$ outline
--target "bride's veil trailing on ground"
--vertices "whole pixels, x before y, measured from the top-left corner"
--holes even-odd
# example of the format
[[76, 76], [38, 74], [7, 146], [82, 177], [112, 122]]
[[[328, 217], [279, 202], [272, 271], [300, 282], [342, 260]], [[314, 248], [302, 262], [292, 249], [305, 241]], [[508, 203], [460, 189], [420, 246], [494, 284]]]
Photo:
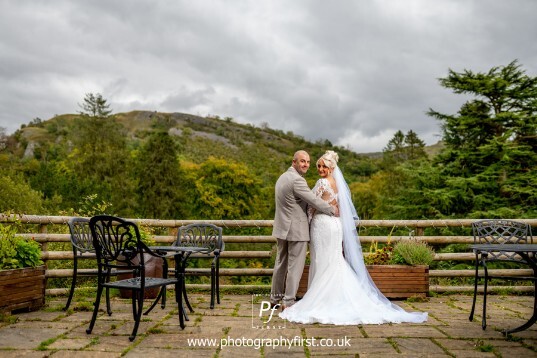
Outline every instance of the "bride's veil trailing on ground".
[[358, 234], [356, 229], [355, 220], [359, 220], [358, 216], [351, 198], [350, 190], [346, 182], [340, 169], [337, 165], [333, 173], [338, 191], [338, 202], [343, 234], [343, 246], [345, 259], [350, 265], [357, 276], [363, 288], [367, 290], [367, 294], [372, 298], [377, 298], [381, 301], [403, 311], [400, 307], [391, 303], [378, 289], [371, 278], [365, 265], [363, 258], [362, 248], [360, 243]]

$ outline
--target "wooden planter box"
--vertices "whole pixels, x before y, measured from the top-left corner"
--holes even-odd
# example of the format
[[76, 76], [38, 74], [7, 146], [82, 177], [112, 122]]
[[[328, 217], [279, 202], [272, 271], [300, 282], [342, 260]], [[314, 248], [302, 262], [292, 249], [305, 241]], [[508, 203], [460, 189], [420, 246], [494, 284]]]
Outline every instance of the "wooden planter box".
[[409, 265], [366, 265], [372, 279], [381, 292], [388, 298], [406, 298], [415, 296], [418, 297], [426, 297], [429, 290], [429, 267], [425, 265], [407, 266]]
[[[429, 290], [429, 267], [422, 265], [417, 266], [399, 265], [368, 265], [366, 266], [373, 281], [380, 291], [388, 298], [426, 297]], [[297, 296], [302, 297], [307, 290], [308, 282], [309, 266], [306, 265], [300, 281]]]
[[39, 266], [35, 268], [29, 268], [6, 270], [0, 270], [0, 313], [5, 314], [9, 314], [13, 311], [24, 309], [29, 311], [36, 310], [44, 305], [45, 285], [45, 266]]

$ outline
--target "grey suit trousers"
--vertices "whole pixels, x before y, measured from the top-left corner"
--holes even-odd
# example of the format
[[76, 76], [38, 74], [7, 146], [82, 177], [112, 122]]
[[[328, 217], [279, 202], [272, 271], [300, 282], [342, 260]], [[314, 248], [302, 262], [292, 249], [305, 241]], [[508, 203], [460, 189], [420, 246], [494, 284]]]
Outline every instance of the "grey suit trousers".
[[288, 307], [295, 303], [295, 299], [305, 262], [307, 250], [308, 241], [290, 241], [277, 239], [277, 255], [272, 278], [271, 303], [276, 304], [281, 299], [283, 304]]

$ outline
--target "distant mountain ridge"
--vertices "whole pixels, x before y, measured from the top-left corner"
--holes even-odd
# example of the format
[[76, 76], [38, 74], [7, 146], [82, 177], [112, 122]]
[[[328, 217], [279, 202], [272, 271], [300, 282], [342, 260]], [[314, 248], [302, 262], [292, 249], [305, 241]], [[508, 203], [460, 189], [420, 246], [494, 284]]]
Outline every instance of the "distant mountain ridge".
[[[254, 133], [266, 141], [272, 141], [283, 142], [284, 147], [293, 146], [293, 142], [308, 142], [314, 144], [333, 146], [328, 140], [319, 140], [315, 142], [304, 141], [304, 138], [291, 132], [285, 132], [265, 126], [258, 127], [248, 124], [241, 124], [236, 122], [230, 117], [222, 118], [215, 116], [204, 117], [179, 112], [169, 113], [136, 110], [131, 112], [117, 113], [113, 115], [128, 131], [131, 137], [136, 138], [142, 131], [151, 131], [151, 126], [156, 117], [162, 121], [169, 121], [174, 123], [170, 127], [172, 135], [180, 135], [183, 128], [190, 128], [195, 136], [202, 136], [234, 146], [233, 141], [241, 140], [248, 142], [249, 136]], [[22, 125], [22, 136], [29, 141], [39, 141], [50, 137], [46, 132], [38, 129], [46, 123], [55, 123], [60, 127], [69, 127], [69, 122], [80, 116], [76, 114], [64, 114], [53, 117], [37, 126], [34, 124]], [[441, 141], [433, 145], [426, 147], [426, 152], [431, 155], [436, 155], [443, 146]], [[382, 152], [374, 152], [358, 153], [345, 149], [356, 154], [372, 158], [382, 158]]]
[[[342, 170], [347, 167], [346, 173], [351, 181], [369, 171], [376, 166], [371, 163], [382, 158], [383, 152], [365, 153], [357, 153], [347, 148], [336, 146], [326, 139], [313, 142], [306, 140], [301, 136], [293, 133], [271, 128], [267, 125], [259, 127], [249, 124], [239, 124], [229, 117], [223, 118], [216, 116], [203, 117], [184, 113], [166, 113], [151, 111], [132, 111], [112, 115], [124, 128], [129, 141], [135, 147], [140, 146], [155, 128], [165, 128], [169, 134], [178, 139], [182, 146], [181, 158], [199, 163], [211, 156], [227, 158], [245, 163], [250, 166], [257, 166], [256, 170], [263, 176], [263, 171], [275, 171], [273, 167], [263, 169], [264, 165], [275, 166], [282, 170], [289, 166], [292, 155], [297, 149], [304, 149], [308, 151], [313, 160], [329, 149], [339, 152]], [[14, 134], [19, 141], [19, 156], [32, 157], [42, 148], [60, 143], [76, 133], [75, 121], [81, 116], [77, 114], [62, 114], [45, 121], [33, 122], [23, 127]], [[438, 153], [443, 144], [439, 143], [425, 148], [430, 156]]]

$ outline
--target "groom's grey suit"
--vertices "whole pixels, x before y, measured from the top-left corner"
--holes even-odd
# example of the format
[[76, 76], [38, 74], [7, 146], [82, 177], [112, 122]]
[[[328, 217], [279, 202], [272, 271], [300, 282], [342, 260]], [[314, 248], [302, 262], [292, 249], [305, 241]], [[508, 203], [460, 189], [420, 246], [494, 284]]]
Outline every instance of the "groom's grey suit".
[[299, 283], [304, 267], [307, 248], [307, 243], [310, 239], [307, 212], [307, 206], [309, 205], [320, 211], [330, 215], [335, 215], [335, 209], [325, 201], [315, 196], [308, 186], [306, 181], [294, 167], [290, 167], [287, 171], [280, 176], [275, 187], [275, 214], [272, 235], [277, 238], [278, 252], [272, 278], [271, 301], [275, 305], [281, 298], [285, 306], [289, 306], [294, 303]]

